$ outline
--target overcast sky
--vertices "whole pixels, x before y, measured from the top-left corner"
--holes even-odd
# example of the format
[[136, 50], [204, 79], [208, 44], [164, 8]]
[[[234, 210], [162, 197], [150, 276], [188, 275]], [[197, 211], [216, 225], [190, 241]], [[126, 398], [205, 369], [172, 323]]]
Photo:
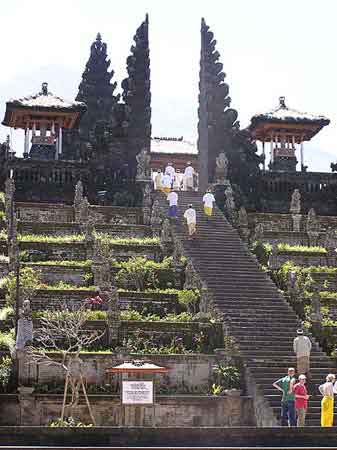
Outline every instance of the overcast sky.
[[[108, 52], [118, 85], [126, 75], [125, 64], [135, 31], [148, 11], [150, 24], [150, 43], [153, 135], [178, 136], [196, 140], [198, 81], [200, 42], [200, 18], [204, 17], [214, 33], [230, 87], [232, 106], [238, 110], [242, 127], [248, 125], [250, 117], [257, 112], [264, 112], [278, 105], [278, 96], [285, 95], [287, 105], [299, 110], [326, 115], [332, 123], [320, 132], [305, 148], [305, 156], [311, 170], [329, 170], [330, 162], [337, 160], [336, 124], [337, 114], [337, 28], [336, 24], [337, 0], [211, 0], [207, 1], [191, 0], [60, 0], [56, 2], [36, 0], [12, 0], [1, 3], [1, 28], [0, 114], [3, 119], [5, 102], [10, 98], [28, 95], [39, 91], [42, 81], [48, 81], [51, 92], [67, 98], [74, 98], [89, 54], [90, 45], [99, 31], [108, 46]], [[3, 141], [9, 130], [1, 125], [0, 137]], [[14, 145], [22, 145], [15, 132], [13, 136]]]

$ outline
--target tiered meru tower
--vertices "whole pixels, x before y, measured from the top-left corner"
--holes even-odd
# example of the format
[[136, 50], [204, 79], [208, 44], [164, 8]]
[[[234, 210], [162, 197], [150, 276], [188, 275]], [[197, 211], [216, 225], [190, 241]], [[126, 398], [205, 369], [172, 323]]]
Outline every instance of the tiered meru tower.
[[199, 180], [200, 190], [205, 190], [209, 183], [215, 182], [215, 173], [216, 159], [219, 154], [224, 152], [229, 162], [229, 177], [235, 186], [237, 192], [241, 199], [242, 203], [246, 204], [253, 201], [252, 196], [252, 188], [256, 183], [256, 178], [259, 173], [259, 165], [262, 161], [257, 154], [257, 148], [247, 130], [240, 130], [240, 125], [237, 120], [238, 114], [236, 110], [230, 107], [231, 101], [228, 84], [224, 82], [226, 76], [223, 70], [223, 65], [219, 61], [220, 55], [216, 48], [216, 41], [213, 34], [209, 29], [204, 19], [201, 19], [201, 50], [200, 61], [198, 125]]
[[[80, 178], [83, 182], [90, 201], [97, 202], [99, 192], [104, 191], [106, 200], [115, 203], [120, 196], [128, 197], [128, 204], [136, 204], [141, 195], [135, 184], [136, 168], [136, 156], [144, 147], [150, 151], [151, 121], [150, 65], [149, 49], [148, 15], [145, 20], [137, 30], [127, 63], [128, 77], [122, 82], [123, 94], [114, 95], [118, 83], [111, 81], [115, 72], [110, 67], [106, 44], [99, 33], [91, 46], [89, 58], [82, 76], [76, 101], [67, 101], [50, 93], [47, 84], [43, 84], [42, 91], [35, 95], [7, 103], [4, 125], [25, 130], [24, 158], [18, 158], [7, 143], [0, 148], [0, 182], [2, 186], [10, 173], [14, 176], [17, 188], [17, 196], [19, 200], [72, 201], [74, 185]], [[32, 135], [32, 146], [29, 150], [30, 135]]]

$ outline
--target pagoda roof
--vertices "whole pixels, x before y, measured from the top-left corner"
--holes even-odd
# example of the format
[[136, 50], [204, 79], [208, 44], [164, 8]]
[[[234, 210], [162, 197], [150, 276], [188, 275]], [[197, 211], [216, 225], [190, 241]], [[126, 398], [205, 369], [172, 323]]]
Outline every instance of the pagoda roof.
[[54, 95], [52, 92], [48, 91], [48, 84], [43, 82], [41, 91], [35, 94], [17, 99], [10, 99], [6, 104], [6, 110], [4, 119], [2, 125], [20, 127], [22, 124], [13, 124], [13, 116], [20, 111], [29, 111], [33, 114], [39, 113], [54, 113], [66, 115], [71, 115], [76, 114], [76, 124], [77, 124], [82, 114], [86, 112], [87, 108], [86, 104], [82, 102], [65, 100], [61, 97]]
[[316, 115], [305, 112], [301, 112], [295, 109], [288, 107], [285, 102], [285, 97], [279, 97], [279, 105], [275, 108], [267, 112], [254, 115], [251, 119], [251, 123], [248, 129], [255, 134], [257, 138], [258, 138], [276, 128], [285, 130], [289, 125], [289, 129], [294, 130], [295, 134], [303, 133], [305, 137], [305, 140], [309, 140], [325, 126], [329, 124], [330, 120], [326, 117], [322, 115]]
[[176, 138], [170, 137], [152, 137], [151, 140], [151, 153], [179, 154], [185, 154], [198, 155], [198, 150], [196, 144], [190, 141], [182, 139], [183, 137]]

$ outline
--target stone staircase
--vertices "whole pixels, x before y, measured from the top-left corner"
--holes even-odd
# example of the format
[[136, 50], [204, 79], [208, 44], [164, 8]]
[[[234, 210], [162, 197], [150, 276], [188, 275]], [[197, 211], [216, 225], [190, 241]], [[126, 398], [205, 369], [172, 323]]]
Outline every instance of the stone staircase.
[[[228, 222], [220, 210], [215, 208], [213, 216], [209, 221], [203, 212], [202, 194], [195, 192], [179, 192], [179, 219], [174, 226], [175, 233], [182, 241], [186, 256], [191, 258], [195, 268], [213, 296], [215, 307], [229, 319], [230, 333], [237, 341], [247, 369], [249, 385], [254, 384], [251, 394], [259, 397], [255, 403], [258, 426], [271, 426], [279, 424], [280, 408], [280, 394], [271, 386], [274, 381], [285, 375], [288, 366], [297, 366], [291, 345], [300, 321], [298, 317], [266, 273], [262, 271], [239, 237], [237, 232]], [[334, 364], [320, 348], [313, 338], [313, 346], [311, 360], [312, 376], [309, 391], [312, 395], [307, 416], [307, 425], [320, 426], [320, 398], [317, 386], [323, 382], [327, 373], [336, 371]], [[194, 241], [187, 240], [187, 228], [184, 224], [182, 216], [189, 203], [192, 203], [197, 212], [197, 235]], [[160, 203], [163, 208], [168, 208], [165, 196], [160, 195]]]

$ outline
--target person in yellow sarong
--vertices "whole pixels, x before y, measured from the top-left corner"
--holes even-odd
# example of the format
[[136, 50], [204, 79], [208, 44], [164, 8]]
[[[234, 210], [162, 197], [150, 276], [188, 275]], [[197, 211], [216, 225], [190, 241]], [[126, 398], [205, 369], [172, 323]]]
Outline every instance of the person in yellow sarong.
[[213, 208], [213, 203], [215, 203], [215, 198], [213, 194], [209, 188], [206, 193], [203, 197], [204, 209], [204, 211], [207, 217], [211, 217], [212, 216]]
[[335, 381], [336, 379], [334, 374], [328, 374], [326, 378], [326, 382], [319, 386], [319, 390], [323, 397], [321, 404], [321, 427], [333, 427], [334, 409], [334, 395], [336, 392], [336, 385]]

